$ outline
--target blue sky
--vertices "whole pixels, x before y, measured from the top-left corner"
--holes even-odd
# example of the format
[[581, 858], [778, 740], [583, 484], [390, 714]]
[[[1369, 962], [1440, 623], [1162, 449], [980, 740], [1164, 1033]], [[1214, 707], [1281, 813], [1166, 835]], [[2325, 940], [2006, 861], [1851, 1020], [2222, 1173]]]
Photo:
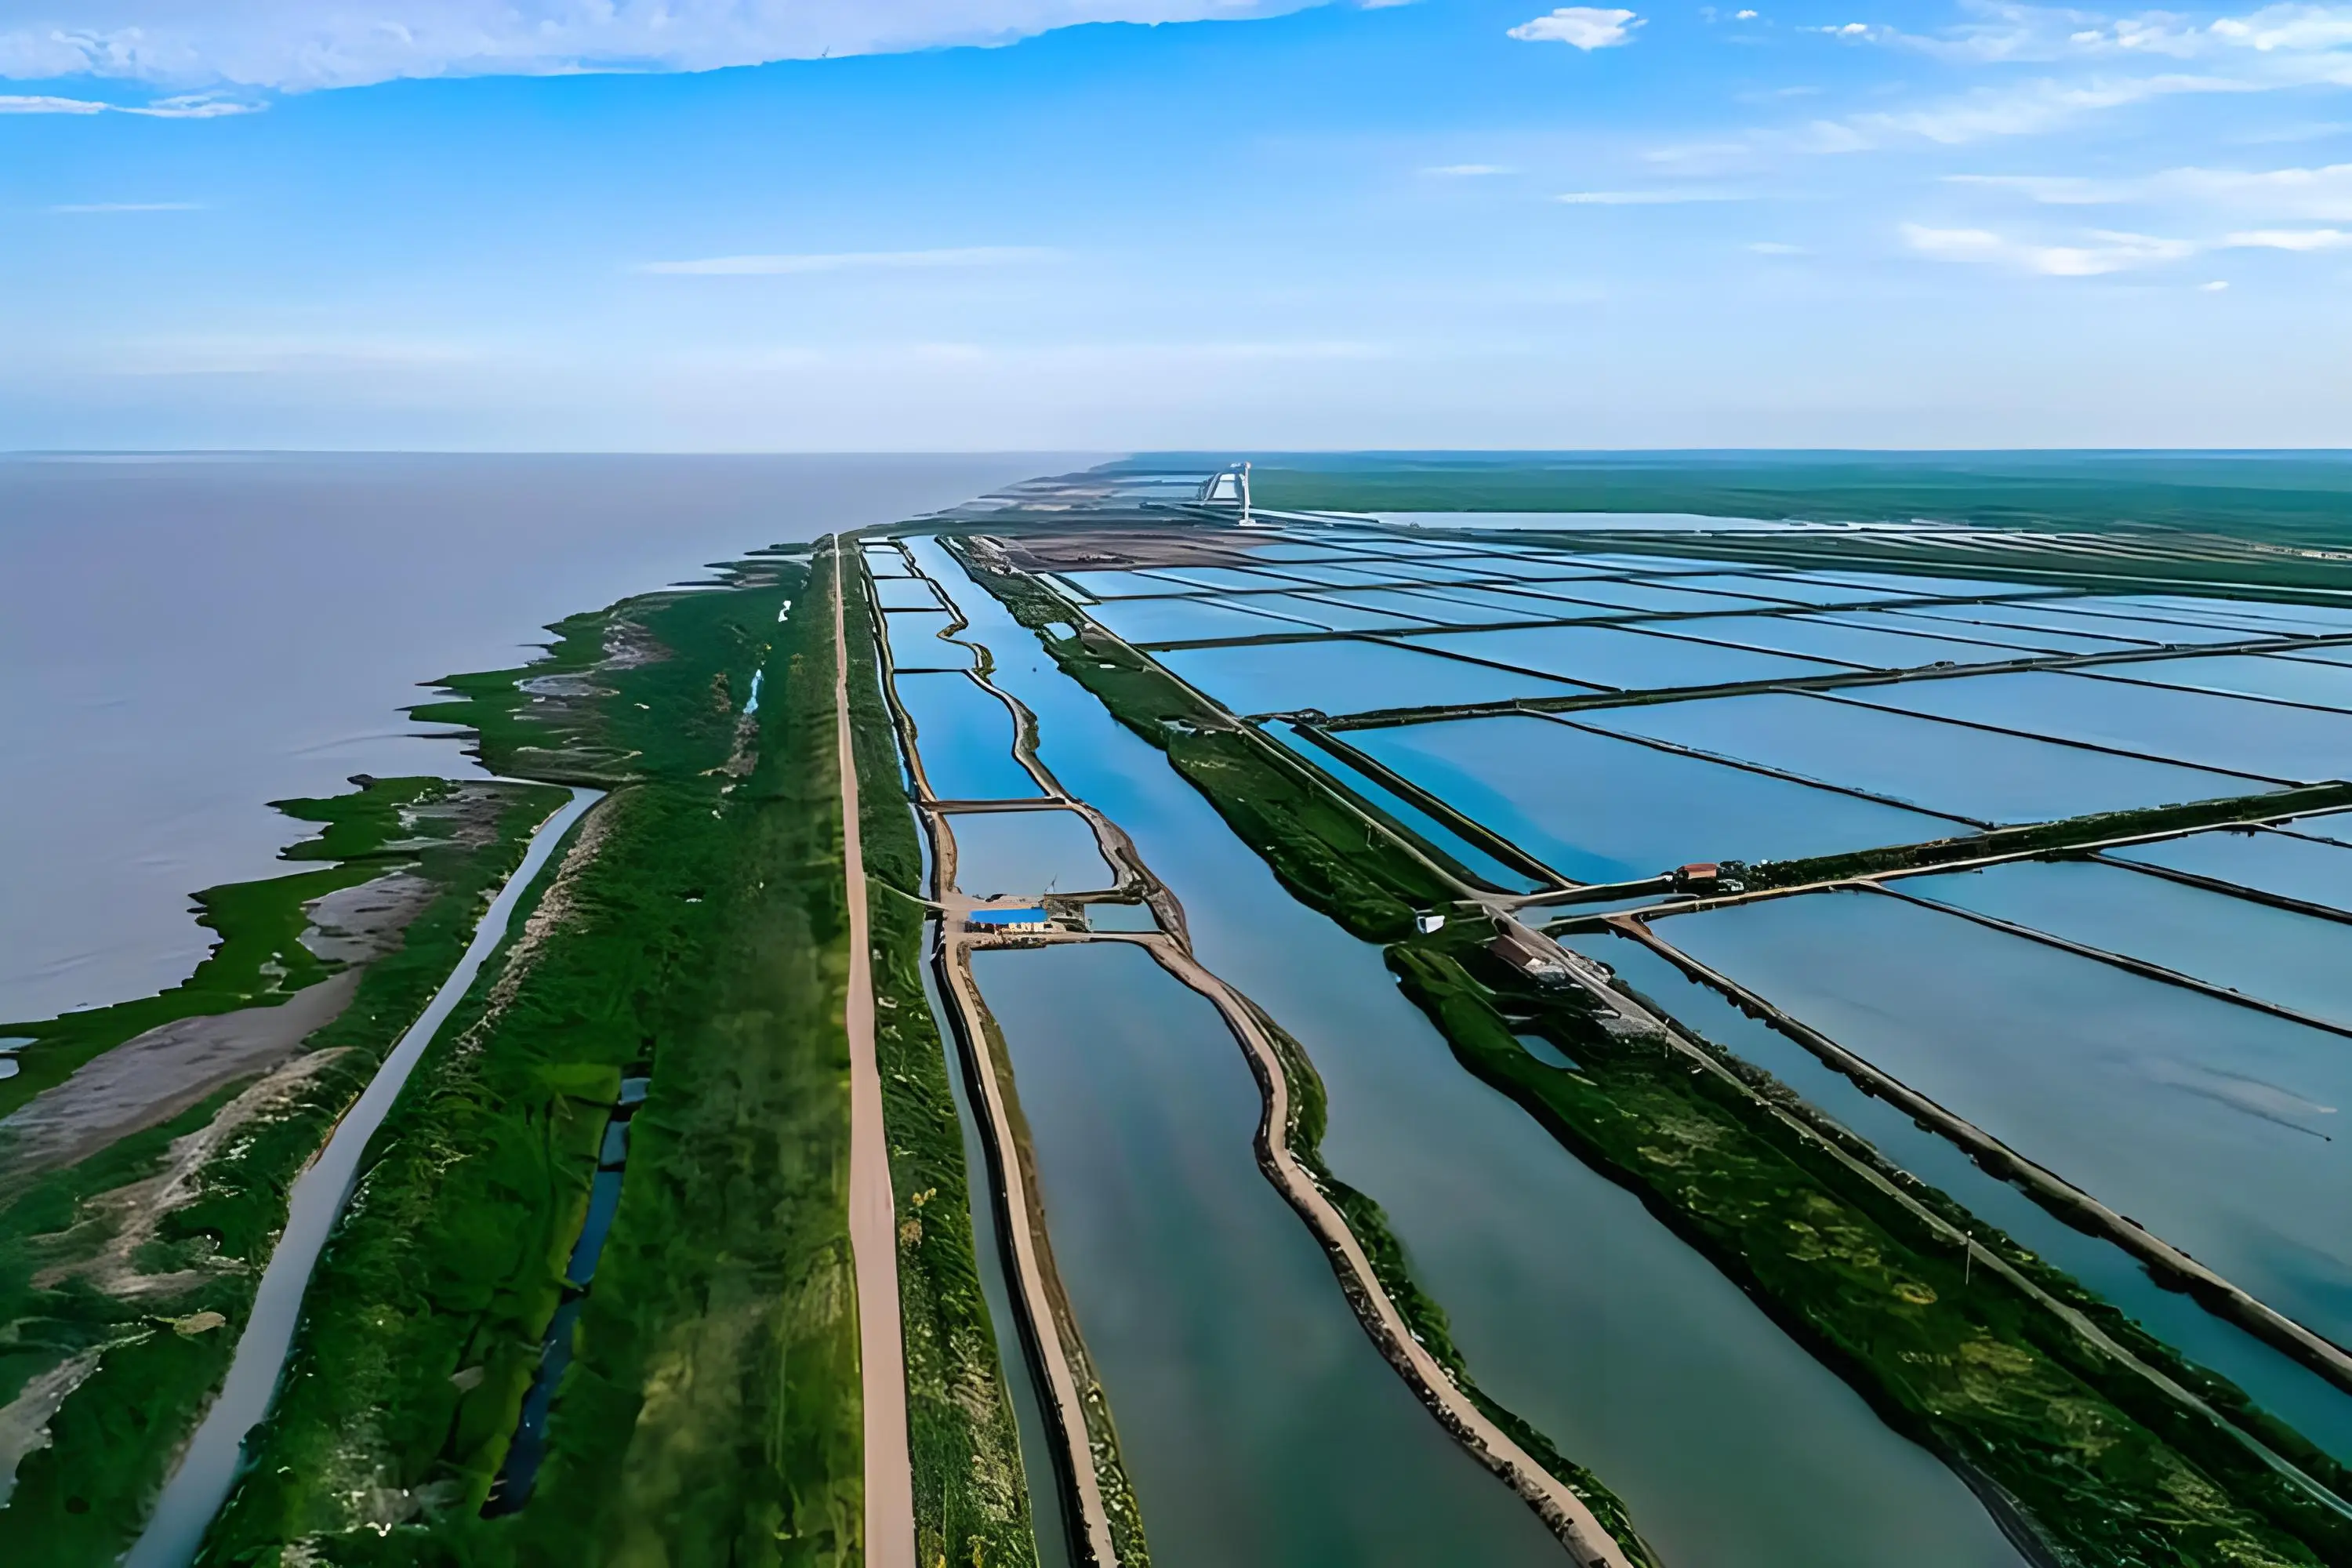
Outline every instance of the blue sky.
[[1448, 0], [1388, 5], [1112, 0], [0, 0], [0, 447], [252, 447], [700, 449], [1749, 446], [2352, 446], [2352, 4], [2098, 11], [1920, 1], [1618, 9]]

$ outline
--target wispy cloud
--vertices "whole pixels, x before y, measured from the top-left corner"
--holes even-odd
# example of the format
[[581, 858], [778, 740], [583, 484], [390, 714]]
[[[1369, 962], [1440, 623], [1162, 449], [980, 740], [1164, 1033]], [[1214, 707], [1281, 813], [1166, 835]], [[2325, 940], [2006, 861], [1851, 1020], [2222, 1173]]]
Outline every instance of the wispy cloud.
[[86, 116], [110, 113], [122, 113], [149, 118], [182, 120], [212, 119], [262, 111], [267, 104], [204, 93], [168, 98], [142, 105], [118, 104], [101, 100], [44, 95], [0, 95], [0, 114], [58, 114]]
[[2129, 178], [2046, 175], [1964, 174], [1947, 176], [1948, 183], [1985, 189], [2013, 192], [2042, 205], [2090, 205], [2136, 203], [2210, 208], [2252, 217], [2352, 222], [2352, 163], [2311, 168], [2295, 167], [2262, 171], [2182, 167]]
[[53, 205], [47, 210], [55, 214], [110, 214], [181, 212], [201, 210], [202, 204], [184, 202], [161, 202], [146, 203], [109, 202], [96, 203], [64, 204]]
[[1716, 189], [1658, 187], [1642, 189], [1570, 192], [1554, 195], [1553, 200], [1566, 205], [1614, 206], [1674, 205], [1731, 202], [1755, 199], [1747, 194]]
[[[362, 5], [328, 5], [307, 0], [79, 0], [46, 5], [37, 19], [19, 17], [29, 7], [12, 0], [0, 18], [0, 78], [47, 80], [87, 75], [184, 85], [229, 83], [289, 91], [364, 85], [402, 78], [701, 70], [780, 60], [898, 52], [960, 45], [1001, 45], [1066, 26], [1099, 22], [1160, 23], [1261, 16], [1300, 9], [1314, 0], [872, 0], [863, 4], [780, 0], [370, 0]], [[70, 27], [51, 18], [69, 11]]]
[[2203, 248], [2195, 241], [2112, 231], [2094, 231], [2085, 237], [2094, 243], [2070, 246], [2039, 245], [2016, 241], [1982, 228], [1945, 228], [1906, 223], [1900, 230], [1907, 246], [1917, 254], [1942, 260], [1993, 264], [2052, 277], [2090, 277], [2137, 269], [2187, 258]]
[[1025, 247], [976, 247], [898, 251], [744, 255], [643, 263], [634, 269], [647, 274], [700, 276], [765, 276], [817, 274], [860, 270], [979, 268], [1034, 262], [1055, 258], [1059, 253], [1048, 248]]
[[2231, 234], [2224, 242], [2231, 248], [2268, 248], [2296, 252], [2327, 250], [2352, 247], [2352, 232], [2328, 228], [2304, 230], [2262, 230]]
[[1630, 42], [1633, 31], [1644, 24], [1633, 10], [1568, 5], [1507, 30], [1507, 37], [1525, 42], [1559, 42], [1588, 53], [1600, 48], [1620, 46]]

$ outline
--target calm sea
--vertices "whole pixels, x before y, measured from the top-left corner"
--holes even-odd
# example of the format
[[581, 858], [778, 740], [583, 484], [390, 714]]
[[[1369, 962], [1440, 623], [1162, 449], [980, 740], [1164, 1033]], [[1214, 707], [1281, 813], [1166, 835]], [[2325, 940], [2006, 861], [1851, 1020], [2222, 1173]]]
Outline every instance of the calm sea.
[[670, 582], [748, 549], [921, 514], [1024, 478], [1081, 466], [1069, 457], [226, 455], [185, 457], [0, 457], [0, 1020], [30, 1019], [152, 992], [182, 980], [209, 943], [189, 915], [192, 889], [273, 873], [275, 853], [302, 829], [267, 808], [268, 800], [336, 792], [350, 773], [478, 773], [454, 742], [424, 738], [400, 711], [436, 676], [520, 663], [547, 622]]

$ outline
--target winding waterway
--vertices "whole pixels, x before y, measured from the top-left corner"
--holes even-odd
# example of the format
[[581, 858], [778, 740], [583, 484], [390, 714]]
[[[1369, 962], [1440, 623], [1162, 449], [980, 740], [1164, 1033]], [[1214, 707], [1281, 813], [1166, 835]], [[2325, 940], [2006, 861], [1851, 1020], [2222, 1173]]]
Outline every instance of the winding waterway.
[[288, 1220], [262, 1278], [225, 1384], [168, 1482], [141, 1538], [125, 1559], [125, 1568], [186, 1568], [233, 1485], [245, 1436], [266, 1415], [289, 1353], [310, 1278], [357, 1179], [361, 1159], [418, 1060], [505, 934], [514, 910], [570, 829], [604, 792], [574, 787], [572, 799], [538, 828], [520, 864], [487, 910], [457, 965], [392, 1051], [292, 1190]]
[[1158, 752], [1118, 724], [931, 542], [916, 543], [917, 559], [948, 585], [996, 657], [996, 681], [1038, 713], [1042, 757], [1066, 785], [1118, 820], [1184, 904], [1198, 956], [1304, 1042], [1328, 1090], [1330, 1122], [1323, 1151], [1336, 1175], [1380, 1201], [1408, 1250], [1416, 1279], [1443, 1304], [1474, 1373], [1487, 1392], [1535, 1424], [1626, 1500], [1640, 1528], [1669, 1562], [1718, 1568], [1996, 1568], [2020, 1561], [1960, 1481], [1925, 1451], [1886, 1427], [1846, 1385], [1806, 1354], [1730, 1283], [1646, 1214], [1635, 1198], [1576, 1161], [1516, 1106], [1459, 1068], [1442, 1037], [1397, 990], [1377, 952], [1296, 902]]

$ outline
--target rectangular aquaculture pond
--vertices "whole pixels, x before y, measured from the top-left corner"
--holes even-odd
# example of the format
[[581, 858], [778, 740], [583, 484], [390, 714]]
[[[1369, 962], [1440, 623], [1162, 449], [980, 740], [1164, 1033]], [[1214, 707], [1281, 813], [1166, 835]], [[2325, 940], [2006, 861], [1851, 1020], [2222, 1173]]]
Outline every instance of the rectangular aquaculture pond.
[[1536, 716], [1509, 716], [1343, 731], [1339, 738], [1573, 879], [1603, 883], [1645, 877], [1693, 861], [1785, 859], [1941, 838], [1967, 831], [1964, 824], [1586, 731]]
[[1734, 648], [1656, 635], [1628, 627], [1562, 626], [1417, 636], [1401, 640], [1407, 646], [1436, 648], [1610, 689], [1638, 690], [1711, 686], [1842, 673], [1839, 665]]
[[[1624, 733], [1643, 735], [1986, 824], [2014, 824], [2254, 793], [2262, 784], [2243, 778], [2127, 758], [1812, 695], [1764, 693], [1579, 712], [1577, 721]], [[1871, 687], [1871, 697], [1909, 688]]]
[[2352, 925], [2156, 877], [2124, 866], [2072, 861], [2009, 863], [1971, 872], [1905, 879], [1895, 884], [1901, 892], [1997, 918], [2103, 951], [2111, 952], [2352, 1028]]
[[2352, 1227], [2344, 1223], [2343, 1195], [2352, 1179], [2352, 1140], [2343, 1136], [2341, 1108], [2352, 1104], [2352, 1057], [2345, 1039], [1902, 900], [1862, 892], [1830, 892], [1658, 920], [1658, 934], [2152, 1231], [2278, 1310], [2340, 1342], [2352, 1331]]
[[[2305, 783], [2340, 778], [2352, 770], [2352, 715], [2307, 710], [2202, 692], [2154, 688], [2061, 672], [2027, 672], [1907, 683], [1872, 689], [1867, 700], [1895, 708], [2098, 744], [2204, 768], [2231, 771], [2245, 777]], [[2252, 794], [2252, 784], [2211, 793]]]
[[952, 813], [945, 818], [957, 846], [957, 889], [975, 897], [1040, 896], [1047, 892], [1072, 893], [1108, 889], [1116, 879], [1086, 818], [1067, 809], [1025, 809]]
[[1152, 644], [1244, 637], [1321, 629], [1300, 620], [1240, 609], [1230, 603], [1191, 598], [1114, 600], [1087, 606], [1089, 616], [1129, 644]]
[[1514, 699], [1576, 695], [1591, 689], [1531, 675], [1516, 673], [1386, 643], [1349, 638], [1323, 641], [1172, 650], [1155, 656], [1168, 669], [1233, 712], [1246, 714], [1313, 709], [1333, 714], [1383, 709], [1510, 701]]
[[1941, 638], [1930, 635], [1868, 628], [1801, 616], [1754, 616], [1675, 621], [1657, 627], [1663, 632], [1843, 663], [1864, 668], [1895, 669], [1917, 668], [1942, 662], [1963, 664], [2002, 662], [2022, 656], [2012, 651]]
[[2109, 858], [2172, 869], [2352, 913], [2352, 847], [2295, 834], [2258, 829], [2251, 831], [2209, 831], [2158, 842], [2105, 850]]

